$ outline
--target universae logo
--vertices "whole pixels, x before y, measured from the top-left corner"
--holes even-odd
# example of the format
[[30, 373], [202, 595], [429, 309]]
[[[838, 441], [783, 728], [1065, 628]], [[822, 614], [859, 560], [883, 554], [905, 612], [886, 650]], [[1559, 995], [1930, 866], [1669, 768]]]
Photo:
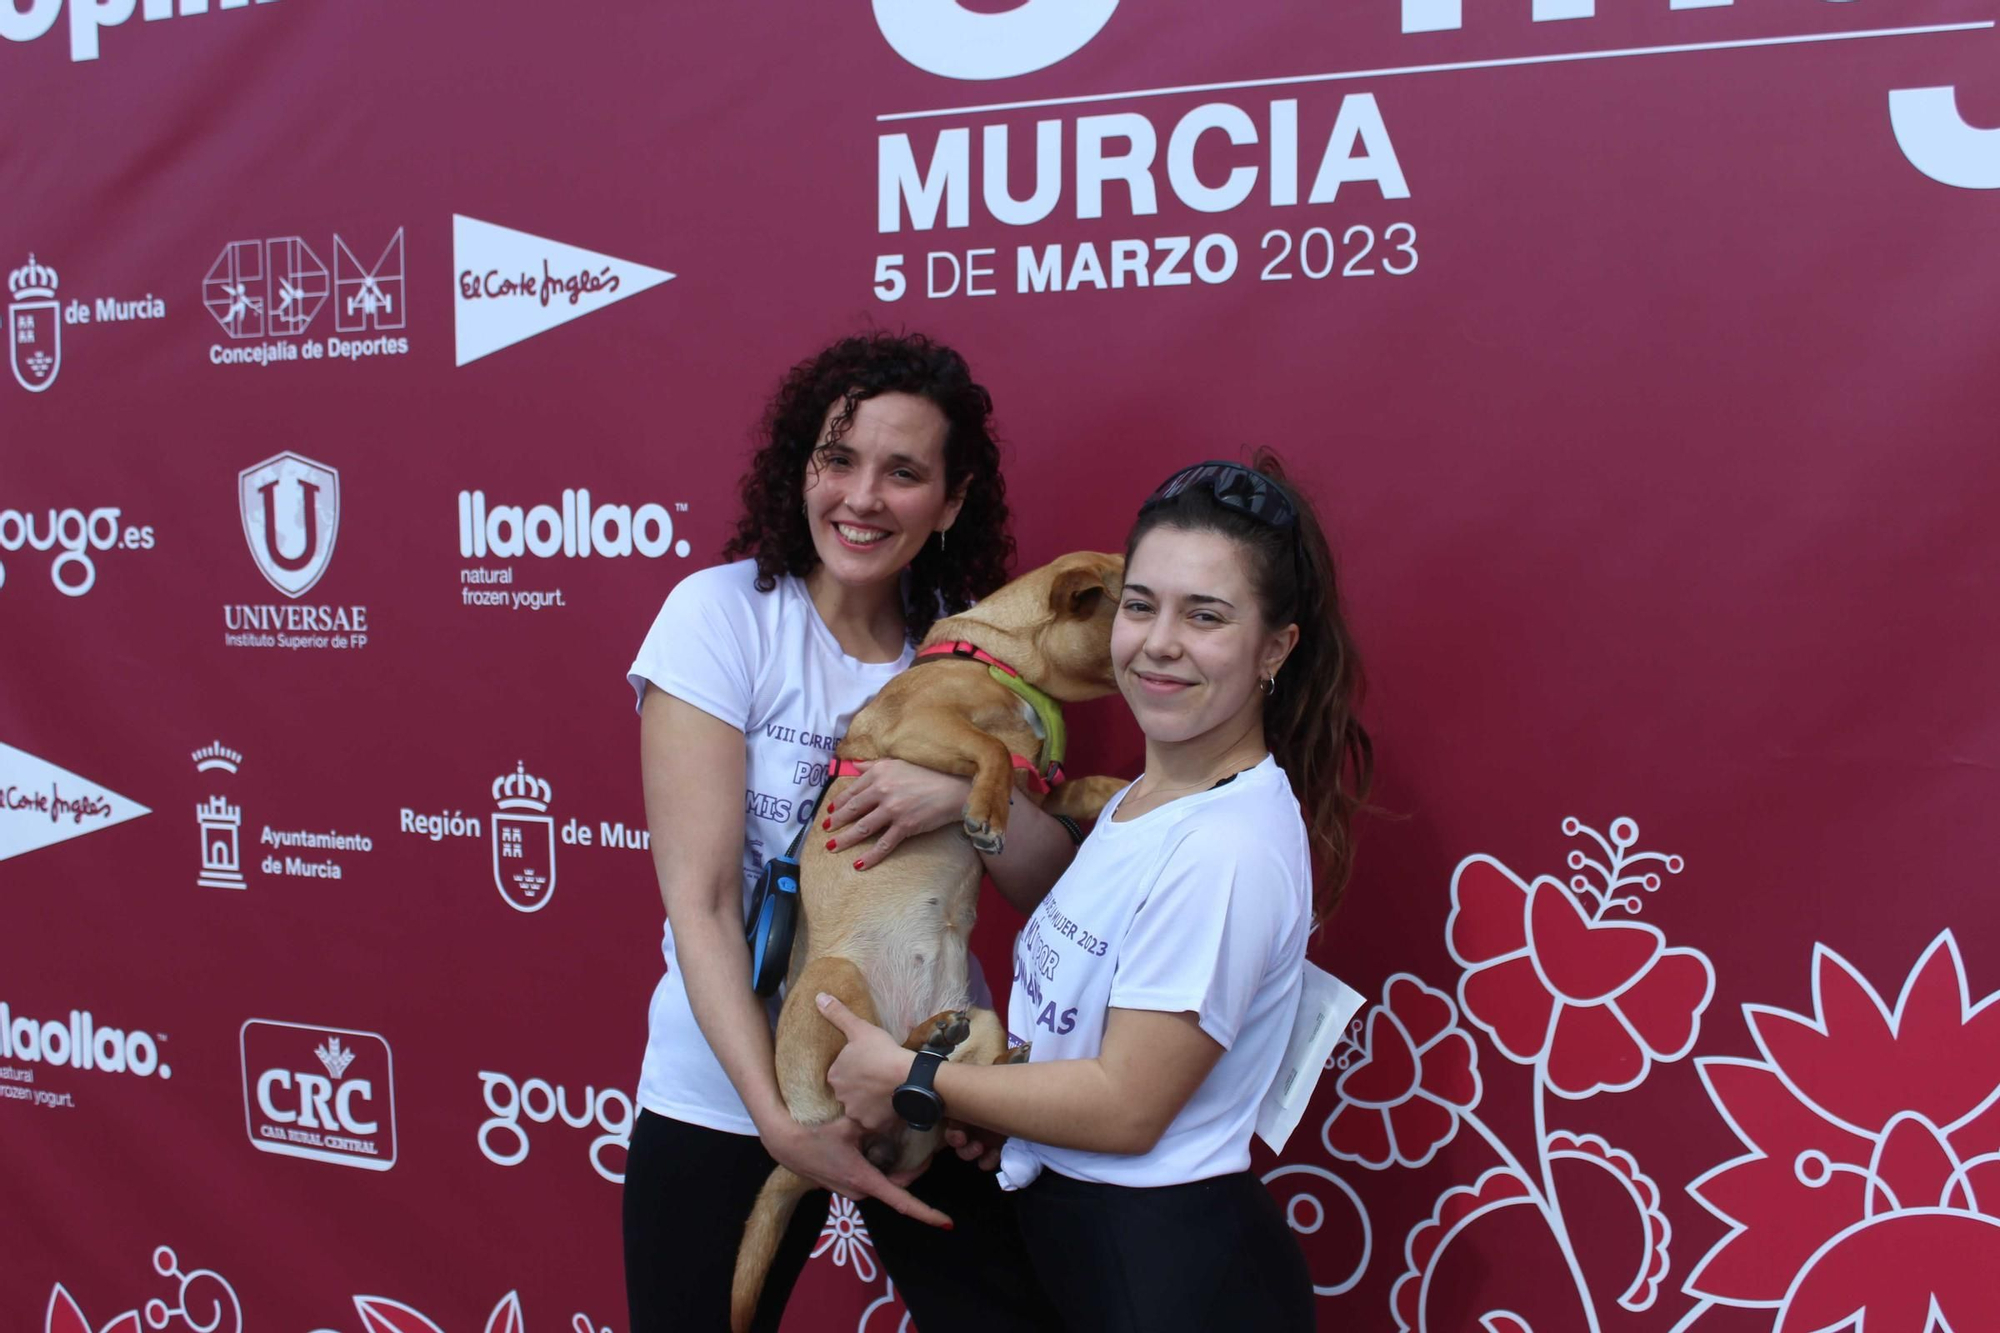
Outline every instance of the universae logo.
[[336, 541], [339, 518], [339, 471], [288, 450], [241, 471], [238, 480], [239, 508], [246, 540], [259, 570], [274, 587], [294, 600], [310, 590], [326, 572]]

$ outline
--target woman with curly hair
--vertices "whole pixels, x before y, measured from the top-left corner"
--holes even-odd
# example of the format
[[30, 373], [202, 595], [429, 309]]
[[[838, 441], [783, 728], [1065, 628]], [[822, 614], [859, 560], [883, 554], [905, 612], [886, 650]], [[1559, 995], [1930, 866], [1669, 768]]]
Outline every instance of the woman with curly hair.
[[[988, 397], [958, 353], [920, 336], [873, 335], [842, 340], [789, 371], [766, 413], [762, 444], [741, 484], [743, 512], [722, 564], [687, 576], [668, 595], [627, 676], [638, 695], [646, 815], [667, 921], [662, 945], [667, 968], [653, 995], [624, 1193], [625, 1258], [632, 1333], [725, 1329], [736, 1249], [756, 1194], [776, 1162], [858, 1202], [876, 1247], [920, 1326], [957, 1332], [1057, 1327], [1026, 1271], [1010, 1211], [989, 1178], [948, 1153], [915, 1183], [888, 1180], [859, 1151], [860, 1128], [848, 1119], [809, 1129], [792, 1120], [774, 1078], [772, 1007], [754, 994], [743, 926], [747, 899], [765, 861], [786, 851], [824, 779], [824, 765], [855, 712], [910, 662], [927, 628], [1003, 583], [1014, 552]], [[864, 870], [906, 838], [959, 821], [970, 780], [884, 759], [850, 787], [831, 846], [853, 847]], [[1060, 823], [1029, 804], [1016, 810], [1004, 853], [986, 858], [987, 870], [1003, 894], [1030, 911], [1069, 862], [1074, 844]], [[824, 1215], [824, 1196], [799, 1208], [768, 1279], [754, 1328], [774, 1329]]]

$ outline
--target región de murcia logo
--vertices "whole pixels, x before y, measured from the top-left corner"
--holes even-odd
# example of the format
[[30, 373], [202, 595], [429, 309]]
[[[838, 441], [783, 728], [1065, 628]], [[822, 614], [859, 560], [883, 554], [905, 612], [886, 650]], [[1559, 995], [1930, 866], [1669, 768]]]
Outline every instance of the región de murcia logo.
[[31, 392], [43, 392], [54, 384], [61, 362], [61, 316], [55, 292], [59, 280], [55, 269], [39, 264], [31, 253], [27, 264], [9, 274], [8, 336], [13, 373], [18, 383]]
[[496, 777], [489, 788], [496, 808], [490, 815], [468, 814], [462, 809], [445, 809], [430, 815], [405, 806], [398, 810], [398, 827], [402, 833], [436, 842], [489, 838], [493, 885], [505, 902], [516, 911], [533, 914], [547, 906], [556, 889], [556, 851], [558, 844], [584, 848], [599, 847], [642, 853], [649, 851], [650, 837], [642, 822], [629, 825], [619, 820], [598, 820], [594, 827], [584, 818], [567, 814], [559, 825], [549, 811], [554, 791], [551, 782], [528, 772], [524, 761], [517, 760], [514, 771]]
[[518, 761], [515, 772], [496, 779], [491, 787], [497, 808], [491, 819], [494, 884], [505, 901], [520, 912], [540, 911], [552, 898], [556, 883], [554, 821], [547, 813], [553, 790], [547, 781], [526, 773], [524, 763]]
[[[44, 392], [54, 384], [62, 364], [62, 326], [164, 318], [166, 303], [150, 293], [133, 301], [100, 296], [94, 304], [74, 298], [63, 308], [57, 299], [58, 272], [29, 254], [27, 264], [10, 272], [6, 331], [12, 369], [17, 382], [30, 392]], [[0, 5], [0, 22], [7, 9]]]

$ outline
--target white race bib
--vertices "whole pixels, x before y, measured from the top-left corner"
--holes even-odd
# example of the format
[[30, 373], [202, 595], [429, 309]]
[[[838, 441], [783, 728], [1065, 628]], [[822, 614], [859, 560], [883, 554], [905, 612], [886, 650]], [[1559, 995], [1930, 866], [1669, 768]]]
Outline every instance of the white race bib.
[[1308, 961], [1303, 964], [1303, 977], [1298, 1010], [1279, 1070], [1257, 1111], [1256, 1132], [1274, 1152], [1280, 1153], [1302, 1116], [1328, 1060], [1348, 1022], [1364, 1002], [1362, 995]]

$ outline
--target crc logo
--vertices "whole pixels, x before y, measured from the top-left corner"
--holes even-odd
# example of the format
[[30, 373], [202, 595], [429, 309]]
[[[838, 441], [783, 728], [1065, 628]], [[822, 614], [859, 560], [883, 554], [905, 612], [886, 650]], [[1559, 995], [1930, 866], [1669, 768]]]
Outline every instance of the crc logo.
[[[545, 1124], [559, 1116], [565, 1124], [578, 1130], [594, 1126], [602, 1132], [591, 1140], [588, 1153], [593, 1169], [603, 1178], [617, 1185], [624, 1182], [623, 1168], [613, 1172], [602, 1155], [606, 1147], [628, 1148], [635, 1114], [631, 1098], [620, 1089], [596, 1090], [587, 1084], [576, 1108], [572, 1108], [566, 1088], [535, 1077], [520, 1083], [507, 1074], [483, 1070], [478, 1072], [485, 1104], [492, 1117], [481, 1123], [476, 1140], [484, 1157], [498, 1165], [515, 1166], [527, 1158], [530, 1148], [529, 1137], [520, 1122], [523, 1116], [533, 1123]], [[496, 1144], [495, 1135], [503, 1136]]]
[[258, 568], [272, 585], [289, 597], [298, 598], [315, 586], [327, 568], [334, 548], [339, 518], [339, 472], [289, 450], [239, 472], [239, 506], [245, 537]]
[[247, 1129], [252, 1145], [260, 1151], [377, 1171], [389, 1170], [396, 1161], [392, 1058], [388, 1042], [376, 1033], [253, 1019], [242, 1025], [241, 1042]]
[[1005, 13], [979, 13], [965, 9], [955, 0], [872, 0], [875, 19], [888, 44], [906, 61], [932, 74], [959, 80], [991, 80], [1015, 77], [1056, 64], [1079, 51], [1107, 25], [1119, 0], [1031, 0]]

